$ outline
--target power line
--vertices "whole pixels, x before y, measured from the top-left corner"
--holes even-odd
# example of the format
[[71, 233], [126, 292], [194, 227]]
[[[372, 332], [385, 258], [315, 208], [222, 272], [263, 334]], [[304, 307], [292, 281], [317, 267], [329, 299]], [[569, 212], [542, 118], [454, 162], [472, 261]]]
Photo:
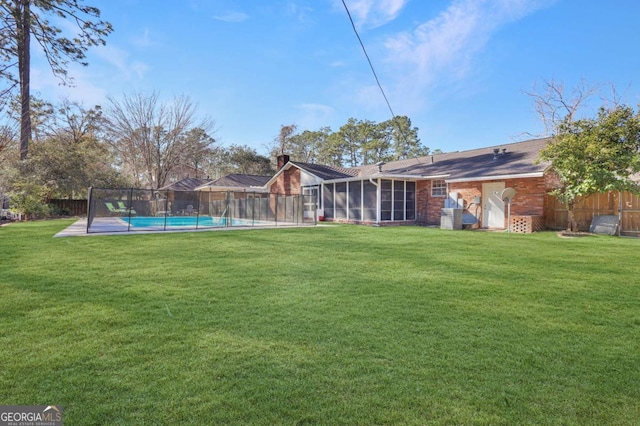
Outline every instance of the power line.
[[358, 40], [366, 58], [380, 91], [392, 116], [392, 120], [405, 144], [408, 144], [407, 138], [404, 131], [401, 127], [397, 122], [396, 116], [386, 95], [375, 70], [362, 40], [358, 32], [353, 19], [345, 1], [346, 0], [342, 0], [342, 3], [346, 11], [352, 26], [354, 32]]
[[346, 11], [350, 21], [355, 34], [359, 42], [373, 74], [377, 84], [392, 116], [395, 120], [395, 115], [381, 84], [363, 42], [358, 32], [350, 12], [346, 4], [345, 0], [342, 0], [342, 2]]

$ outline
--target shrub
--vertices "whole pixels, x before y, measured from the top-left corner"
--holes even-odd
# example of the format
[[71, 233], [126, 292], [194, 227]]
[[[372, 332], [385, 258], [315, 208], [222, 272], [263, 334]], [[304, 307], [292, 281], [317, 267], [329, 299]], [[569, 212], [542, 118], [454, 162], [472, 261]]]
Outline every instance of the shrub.
[[21, 213], [25, 216], [26, 219], [38, 219], [47, 217], [52, 214], [52, 206], [51, 206], [44, 202], [45, 196], [48, 192], [47, 188], [43, 186], [31, 183], [15, 185], [14, 190], [9, 194], [11, 198], [11, 209], [16, 212]]

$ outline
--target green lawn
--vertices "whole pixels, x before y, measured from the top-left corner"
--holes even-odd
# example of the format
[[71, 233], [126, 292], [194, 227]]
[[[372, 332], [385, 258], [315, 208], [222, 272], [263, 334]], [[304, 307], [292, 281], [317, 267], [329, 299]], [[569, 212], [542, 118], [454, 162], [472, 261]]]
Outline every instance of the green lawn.
[[311, 228], [60, 238], [51, 237], [72, 222], [53, 221], [10, 225], [0, 228], [0, 404], [61, 404], [66, 425], [255, 424], [417, 424], [521, 424], [632, 425], [640, 420], [640, 240], [609, 237], [559, 238], [552, 232], [529, 235], [452, 231], [412, 227], [327, 226]]

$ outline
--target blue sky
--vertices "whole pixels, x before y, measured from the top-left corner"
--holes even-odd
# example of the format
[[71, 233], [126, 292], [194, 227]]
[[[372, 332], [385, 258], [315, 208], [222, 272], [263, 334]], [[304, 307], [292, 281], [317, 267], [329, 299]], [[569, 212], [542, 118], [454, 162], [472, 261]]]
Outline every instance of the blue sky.
[[[103, 18], [115, 26], [105, 46], [88, 51], [89, 67], [70, 66], [76, 87], [60, 87], [37, 52], [33, 52], [32, 91], [49, 100], [72, 99], [88, 105], [106, 105], [106, 98], [156, 90], [164, 100], [184, 94], [197, 104], [199, 113], [216, 121], [214, 137], [226, 146], [233, 144], [248, 145], [267, 155], [267, 147], [277, 136], [281, 125], [296, 124], [300, 130], [315, 130], [328, 125], [335, 131], [351, 117], [379, 122], [392, 118], [351, 26], [341, 0], [88, 0], [84, 3], [101, 8]], [[584, 80], [590, 84], [613, 84], [624, 102], [634, 106], [640, 102], [639, 0], [346, 0], [392, 108], [397, 115], [409, 115], [424, 145], [447, 152], [508, 143], [544, 131], [530, 97], [524, 94], [542, 79], [559, 81], [569, 88]]]

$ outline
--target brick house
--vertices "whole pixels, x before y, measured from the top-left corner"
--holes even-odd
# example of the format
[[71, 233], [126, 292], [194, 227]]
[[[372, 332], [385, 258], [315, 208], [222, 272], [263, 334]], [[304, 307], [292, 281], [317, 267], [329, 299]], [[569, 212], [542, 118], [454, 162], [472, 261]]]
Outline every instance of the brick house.
[[544, 227], [546, 194], [554, 185], [553, 175], [546, 171], [549, 164], [537, 162], [539, 152], [550, 139], [535, 139], [527, 141], [465, 151], [431, 155], [423, 157], [351, 168], [342, 168], [290, 161], [287, 155], [278, 156], [278, 172], [264, 185], [271, 193], [316, 195], [318, 202], [318, 216], [320, 220], [380, 225], [399, 224], [415, 224], [440, 225], [443, 207], [462, 208], [464, 222], [468, 227], [504, 229], [508, 226], [506, 210], [507, 206], [500, 196], [505, 188], [513, 188], [517, 192], [510, 205], [511, 225], [522, 228], [520, 232], [530, 232]]

